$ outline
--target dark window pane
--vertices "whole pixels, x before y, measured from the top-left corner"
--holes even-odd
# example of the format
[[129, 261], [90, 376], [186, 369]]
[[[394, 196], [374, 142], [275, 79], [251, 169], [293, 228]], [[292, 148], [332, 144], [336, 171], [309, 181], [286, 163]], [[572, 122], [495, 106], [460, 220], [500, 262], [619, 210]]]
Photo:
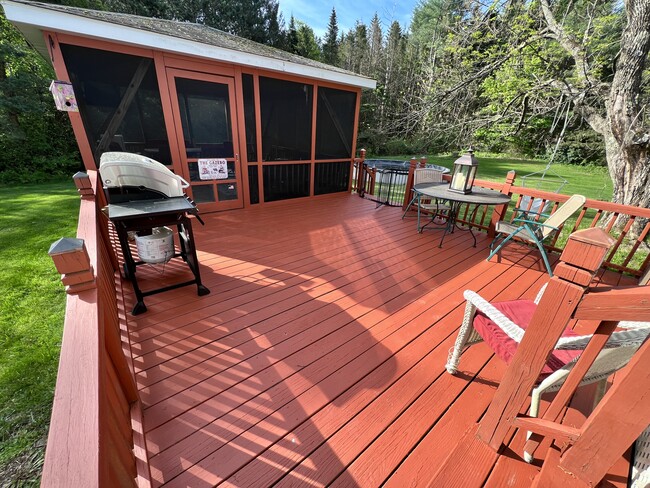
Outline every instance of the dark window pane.
[[356, 93], [329, 88], [319, 87], [318, 94], [316, 141], [316, 159], [351, 158], [356, 104]]
[[256, 113], [255, 112], [254, 83], [253, 75], [248, 74], [242, 74], [243, 86], [244, 112], [247, 152], [247, 160], [250, 162], [258, 162], [257, 155]]
[[234, 158], [228, 86], [223, 84], [180, 78], [176, 78], [176, 85], [187, 156], [189, 158]]
[[310, 164], [282, 164], [280, 165], [263, 166], [264, 202], [309, 196], [310, 178]]
[[249, 166], [248, 169], [249, 186], [250, 196], [250, 204], [258, 204], [260, 200], [259, 195], [258, 170], [258, 166]]
[[116, 112], [121, 101], [128, 93], [128, 88], [134, 76], [139, 69], [146, 69], [145, 74], [132, 100], [128, 105], [122, 120], [108, 137], [107, 143], [102, 151], [125, 151], [145, 155], [167, 165], [172, 165], [171, 157], [153, 60], [141, 57], [69, 45], [61, 44], [61, 49], [75, 92], [81, 115], [97, 164], [99, 164], [98, 146]]
[[215, 202], [214, 188], [212, 184], [208, 185], [192, 185], [193, 200], [197, 203]]
[[339, 192], [347, 191], [350, 173], [350, 161], [334, 163], [316, 163], [315, 168], [315, 173], [314, 194], [316, 195]]
[[312, 111], [313, 85], [291, 82], [269, 78], [259, 77], [261, 112], [263, 161], [306, 160], [311, 159]]
[[237, 192], [237, 188], [235, 183], [223, 183], [221, 184], [217, 184], [217, 192], [219, 201], [236, 200], [238, 199]]

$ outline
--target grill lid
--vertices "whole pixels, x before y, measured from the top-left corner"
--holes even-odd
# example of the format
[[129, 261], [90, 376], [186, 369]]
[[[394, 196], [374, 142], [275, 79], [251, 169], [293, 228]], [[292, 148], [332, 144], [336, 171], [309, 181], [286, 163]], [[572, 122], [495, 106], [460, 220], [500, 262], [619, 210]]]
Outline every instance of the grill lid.
[[128, 194], [134, 197], [133, 199], [146, 198], [152, 198], [147, 195], [159, 195], [158, 197], [169, 198], [183, 196], [185, 188], [190, 186], [181, 176], [175, 174], [162, 164], [148, 157], [132, 153], [122, 152], [106, 152], [101, 155], [99, 172], [110, 200], [114, 200], [109, 196], [119, 194]]

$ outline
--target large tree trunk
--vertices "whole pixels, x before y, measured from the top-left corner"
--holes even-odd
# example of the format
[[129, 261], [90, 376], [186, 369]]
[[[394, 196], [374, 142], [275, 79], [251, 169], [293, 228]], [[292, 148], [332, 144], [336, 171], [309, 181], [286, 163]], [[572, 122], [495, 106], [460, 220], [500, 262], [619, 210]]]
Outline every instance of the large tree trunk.
[[640, 207], [648, 207], [650, 203], [650, 129], [644, 125], [646, 108], [641, 103], [642, 76], [650, 49], [650, 2], [646, 0], [627, 0], [626, 9], [628, 22], [621, 39], [621, 47], [611, 88], [609, 98], [606, 103], [607, 123], [603, 134], [605, 141], [608, 166], [613, 185], [613, 202]]
[[633, 145], [623, 146], [613, 134], [604, 135], [609, 173], [613, 183], [613, 190], [612, 201], [627, 205], [643, 207], [650, 207], [650, 164], [647, 147], [640, 147], [640, 145]]
[[[607, 92], [603, 92], [604, 84], [598, 84], [590, 75], [590, 67], [584, 46], [576, 39], [568, 35], [562, 24], [557, 22], [551, 10], [549, 0], [541, 0], [540, 4], [549, 30], [564, 49], [574, 57], [576, 67], [574, 74], [579, 83], [575, 86], [565, 85], [565, 91], [573, 100], [576, 108], [595, 131], [604, 138], [608, 166], [613, 185], [613, 202], [634, 206], [647, 207], [650, 203], [650, 163], [649, 159], [650, 133], [646, 118], [647, 109], [642, 100], [642, 78], [650, 49], [650, 0], [627, 0], [626, 7], [627, 24], [621, 37], [620, 50], [616, 65], [615, 75]], [[594, 95], [599, 92], [605, 96], [604, 106], [597, 107], [593, 105]]]
[[641, 103], [641, 90], [642, 76], [650, 49], [650, 3], [646, 0], [628, 0], [626, 8], [628, 22], [621, 39], [621, 48], [609, 97], [606, 104], [609, 134], [605, 134], [608, 164], [614, 185], [613, 201], [626, 204], [648, 206], [648, 200], [650, 163], [648, 149], [650, 145], [650, 133], [644, 125], [644, 108]]

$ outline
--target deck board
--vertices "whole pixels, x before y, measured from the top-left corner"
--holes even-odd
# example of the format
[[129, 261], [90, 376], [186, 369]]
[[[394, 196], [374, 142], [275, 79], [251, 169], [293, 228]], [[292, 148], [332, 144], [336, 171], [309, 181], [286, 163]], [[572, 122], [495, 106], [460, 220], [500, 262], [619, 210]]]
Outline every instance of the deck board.
[[[147, 313], [127, 319], [136, 378], [142, 401], [144, 426], [153, 486], [342, 486], [426, 486], [455, 444], [485, 413], [505, 368], [484, 344], [472, 348], [463, 356], [457, 377], [445, 373], [444, 366], [463, 314], [462, 292], [469, 287], [491, 300], [533, 297], [547, 278], [537, 252], [519, 245], [507, 246], [498, 261], [486, 262], [488, 238], [479, 232], [476, 249], [468, 233], [458, 231], [446, 238], [443, 249], [437, 247], [441, 232], [428, 229], [418, 235], [413, 217], [402, 220], [400, 208], [381, 207], [355, 196], [336, 195], [203, 216], [207, 226], [194, 226], [203, 281], [212, 293], [199, 298], [193, 285], [146, 298]], [[142, 289], [170, 283], [188, 274], [183, 265], [171, 263], [137, 271]], [[526, 480], [537, 467], [522, 465], [520, 458], [501, 456], [486, 483], [495, 486], [507, 478]], [[127, 311], [135, 304], [131, 287], [124, 283], [124, 306]], [[515, 434], [512, 447], [515, 452], [524, 442]], [[618, 279], [606, 274], [601, 281]]]

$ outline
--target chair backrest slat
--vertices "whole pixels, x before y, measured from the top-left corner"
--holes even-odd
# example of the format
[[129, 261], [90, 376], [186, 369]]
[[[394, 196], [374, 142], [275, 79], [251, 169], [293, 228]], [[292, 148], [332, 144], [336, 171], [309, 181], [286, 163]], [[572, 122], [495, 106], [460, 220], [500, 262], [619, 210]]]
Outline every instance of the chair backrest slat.
[[544, 223], [546, 225], [542, 230], [543, 239], [545, 238], [553, 231], [553, 227], [558, 228], [577, 211], [584, 206], [586, 199], [583, 195], [572, 195], [569, 199], [554, 212]]
[[443, 181], [443, 172], [435, 169], [427, 168], [416, 168], [414, 171], [414, 184], [427, 183], [437, 183]]

